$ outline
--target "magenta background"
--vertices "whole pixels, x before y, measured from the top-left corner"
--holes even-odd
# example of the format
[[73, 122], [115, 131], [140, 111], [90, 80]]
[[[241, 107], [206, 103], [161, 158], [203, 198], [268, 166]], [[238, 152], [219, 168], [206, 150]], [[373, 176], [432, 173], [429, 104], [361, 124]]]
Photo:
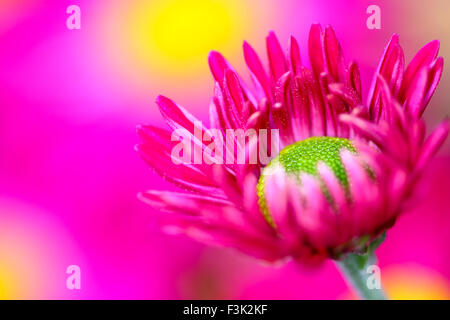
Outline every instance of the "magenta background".
[[[174, 189], [145, 166], [133, 149], [136, 142], [135, 126], [143, 122], [164, 125], [153, 100], [160, 93], [170, 96], [202, 119], [206, 119], [213, 85], [206, 61], [206, 51], [189, 57], [184, 70], [182, 62], [165, 67], [160, 55], [148, 51], [147, 61], [137, 60], [128, 46], [125, 26], [129, 21], [128, 10], [132, 12], [139, 1], [80, 1], [0, 0], [0, 298], [64, 299], [97, 298], [131, 299], [195, 299], [199, 298], [286, 299], [330, 299], [351, 297], [343, 280], [330, 262], [317, 270], [304, 270], [291, 264], [273, 267], [226, 249], [206, 247], [187, 238], [167, 236], [159, 232], [152, 216], [152, 209], [137, 200], [136, 192], [148, 189]], [[310, 24], [314, 22], [333, 25], [341, 41], [347, 61], [357, 59], [362, 70], [365, 92], [382, 51], [392, 33], [398, 32], [408, 60], [425, 43], [437, 38], [441, 40], [441, 55], [446, 59], [442, 82], [425, 116], [429, 127], [433, 127], [449, 113], [450, 5], [449, 1], [296, 1], [242, 0], [240, 6], [251, 8], [235, 27], [239, 30], [212, 49], [221, 50], [246, 78], [240, 46], [245, 38], [263, 54], [264, 37], [269, 30], [275, 30], [284, 46], [291, 33], [299, 40], [304, 62], [307, 35]], [[388, 291], [396, 298], [412, 296], [450, 298], [450, 196], [450, 149], [448, 141], [437, 158], [430, 165], [410, 213], [400, 219], [379, 251], [380, 265]], [[80, 5], [82, 12], [82, 29], [71, 31], [66, 28], [66, 7], [72, 4]], [[377, 3], [382, 9], [382, 30], [366, 29], [366, 7]], [[80, 265], [82, 273], [82, 290], [66, 289], [66, 267], [72, 264]]]

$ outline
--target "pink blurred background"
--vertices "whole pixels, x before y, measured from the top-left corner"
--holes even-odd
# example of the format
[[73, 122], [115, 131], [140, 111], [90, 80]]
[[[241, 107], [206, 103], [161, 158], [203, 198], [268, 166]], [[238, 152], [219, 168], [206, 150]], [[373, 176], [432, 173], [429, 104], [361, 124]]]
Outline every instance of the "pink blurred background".
[[[135, 126], [142, 122], [164, 125], [154, 102], [157, 93], [167, 95], [202, 119], [206, 119], [213, 86], [206, 59], [209, 50], [220, 50], [245, 78], [247, 74], [241, 52], [242, 40], [247, 39], [263, 56], [265, 35], [273, 29], [285, 46], [290, 33], [298, 38], [304, 58], [308, 31], [311, 23], [332, 24], [339, 36], [347, 61], [355, 59], [361, 66], [365, 93], [383, 49], [392, 33], [399, 33], [408, 61], [421, 46], [436, 38], [441, 40], [441, 54], [446, 61], [443, 78], [426, 114], [427, 124], [432, 127], [449, 114], [450, 56], [450, 2], [446, 0], [425, 1], [413, 0], [384, 1], [216, 0], [122, 1], [0, 0], [0, 299], [344, 299], [353, 297], [333, 264], [329, 262], [317, 270], [304, 270], [295, 265], [269, 266], [226, 249], [206, 247], [187, 238], [167, 236], [159, 231], [152, 216], [152, 209], [137, 200], [136, 192], [148, 189], [174, 189], [146, 166], [133, 149], [136, 142]], [[400, 219], [379, 251], [379, 260], [387, 292], [394, 298], [450, 298], [450, 162], [450, 146], [448, 142], [429, 167], [423, 181], [425, 187], [408, 213]], [[81, 7], [82, 30], [68, 30], [66, 8], [73, 3]], [[81, 290], [66, 289], [66, 268], [73, 264], [81, 267]], [[366, 9], [372, 3], [381, 7], [381, 30], [368, 30]]]

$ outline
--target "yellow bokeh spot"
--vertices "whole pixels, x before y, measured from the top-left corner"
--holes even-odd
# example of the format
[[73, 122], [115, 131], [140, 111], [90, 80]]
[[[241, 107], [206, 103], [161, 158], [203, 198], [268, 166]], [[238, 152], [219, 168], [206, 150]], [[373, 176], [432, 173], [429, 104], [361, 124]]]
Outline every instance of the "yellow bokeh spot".
[[151, 24], [151, 33], [157, 47], [164, 53], [176, 59], [188, 59], [220, 45], [230, 37], [232, 25], [232, 15], [231, 8], [224, 3], [219, 1], [207, 0], [198, 0], [190, 1], [183, 0], [173, 2], [164, 6], [156, 16], [154, 20]]
[[169, 72], [180, 67], [184, 71], [197, 68], [200, 63], [205, 64], [207, 55], [210, 50], [225, 50], [232, 45], [236, 46], [236, 39], [243, 30], [249, 18], [245, 18], [246, 13], [242, 3], [235, 0], [173, 0], [167, 1], [139, 2], [125, 13], [124, 24], [120, 31], [122, 39], [125, 39], [127, 53], [139, 66], [147, 66], [154, 70], [159, 68]]
[[450, 299], [450, 285], [447, 279], [435, 271], [423, 267], [415, 266], [392, 267], [387, 270], [386, 271], [383, 278], [386, 291], [391, 299], [406, 300], [446, 300]]
[[23, 280], [20, 276], [20, 272], [25, 272], [17, 268], [13, 268], [9, 265], [7, 265], [2, 261], [0, 264], [0, 300], [15, 299], [20, 299], [20, 294], [25, 291], [23, 284]]
[[[410, 264], [403, 265], [391, 266], [381, 269], [381, 277], [383, 288], [389, 300], [450, 300], [450, 280], [436, 271], [420, 265]], [[355, 292], [349, 291], [341, 297], [343, 299], [359, 299]]]

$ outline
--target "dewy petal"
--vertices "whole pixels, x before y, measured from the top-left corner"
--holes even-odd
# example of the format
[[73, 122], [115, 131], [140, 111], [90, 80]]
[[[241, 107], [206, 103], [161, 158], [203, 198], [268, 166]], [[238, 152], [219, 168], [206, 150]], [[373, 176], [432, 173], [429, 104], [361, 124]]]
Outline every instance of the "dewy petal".
[[373, 110], [375, 109], [375, 105], [379, 95], [378, 79], [380, 75], [388, 82], [390, 88], [394, 93], [398, 90], [402, 82], [404, 65], [404, 56], [403, 51], [399, 44], [399, 38], [397, 34], [394, 34], [386, 47], [373, 78], [371, 87], [369, 90], [367, 104], [369, 108], [369, 114], [373, 116]]
[[266, 40], [267, 53], [273, 82], [276, 83], [281, 76], [287, 72], [285, 56], [280, 44], [274, 32], [272, 30], [267, 37]]
[[217, 81], [221, 86], [223, 82], [225, 74], [225, 70], [229, 68], [229, 66], [227, 62], [223, 56], [218, 52], [214, 51], [209, 52], [208, 60], [211, 72], [216, 82]]
[[300, 68], [302, 65], [299, 47], [297, 40], [292, 36], [291, 35], [289, 42], [289, 59], [293, 74], [295, 75], [299, 72]]
[[244, 55], [245, 61], [248, 67], [252, 74], [254, 80], [261, 88], [264, 92], [267, 99], [271, 99], [272, 93], [271, 95], [270, 83], [267, 76], [266, 72], [258, 56], [252, 47], [245, 41], [243, 45]]
[[[141, 195], [144, 201], [172, 214], [162, 214], [166, 231], [182, 232], [200, 241], [233, 247], [251, 255], [270, 261], [291, 257], [300, 262], [318, 261], [360, 248], [358, 241], [362, 236], [377, 237], [390, 226], [401, 212], [404, 202], [411, 195], [423, 168], [447, 137], [450, 123], [446, 120], [425, 140], [425, 124], [420, 116], [433, 95], [443, 70], [443, 59], [437, 56], [439, 45], [437, 41], [428, 44], [418, 52], [405, 71], [404, 55], [397, 35], [393, 35], [381, 58], [370, 89], [366, 106], [362, 105], [361, 75], [356, 63], [345, 64], [342, 51], [335, 33], [329, 25], [324, 30], [317, 24], [311, 26], [308, 43], [311, 70], [302, 65], [298, 42], [291, 36], [286, 55], [273, 31], [265, 38], [269, 69], [265, 69], [255, 51], [245, 41], [243, 46], [244, 58], [256, 87], [254, 96], [244, 82], [220, 53], [212, 51], [209, 55], [209, 65], [215, 81], [214, 94], [210, 107], [210, 122], [215, 131], [207, 129], [193, 115], [166, 97], [159, 96], [157, 100], [161, 113], [172, 130], [180, 129], [179, 138], [188, 139], [194, 144], [194, 152], [206, 150], [204, 142], [218, 132], [225, 136], [226, 129], [280, 129], [282, 147], [313, 136], [333, 136], [350, 139], [358, 151], [356, 155], [346, 150], [340, 155], [350, 184], [345, 187], [326, 163], [318, 163], [317, 176], [305, 174], [293, 175], [281, 172], [264, 180], [265, 200], [275, 227], [267, 222], [259, 205], [257, 189], [263, 164], [248, 164], [251, 156], [270, 147], [255, 136], [245, 147], [245, 163], [220, 165], [208, 158], [213, 164], [174, 164], [171, 153], [174, 145], [169, 131], [145, 125], [138, 129], [142, 142], [136, 148], [150, 165], [166, 179], [191, 192], [183, 194], [148, 192]], [[233, 153], [244, 149], [241, 143]], [[202, 138], [195, 136], [201, 132]]]
[[325, 63], [326, 63], [328, 73], [334, 81], [344, 80], [343, 77], [344, 68], [343, 59], [341, 48], [334, 31], [331, 26], [326, 26], [324, 34], [324, 54], [326, 59]]
[[349, 108], [346, 112], [351, 112], [354, 108], [361, 104], [360, 98], [357, 93], [357, 92], [341, 83], [333, 83], [329, 85], [329, 91], [334, 94], [335, 94], [341, 98], [347, 104]]
[[225, 131], [227, 127], [226, 123], [222, 115], [220, 112], [219, 102], [218, 102], [216, 97], [212, 97], [209, 108], [209, 116], [211, 128], [215, 128], [221, 130], [221, 131], [224, 137], [225, 135]]
[[211, 51], [208, 57], [208, 61], [210, 68], [212, 74], [216, 82], [221, 89], [223, 89], [226, 73], [227, 69], [228, 70], [232, 71], [235, 75], [238, 81], [240, 90], [245, 99], [250, 101], [254, 105], [256, 104], [256, 100], [241, 78], [237, 75], [234, 70], [231, 66], [221, 54], [215, 51]]
[[317, 78], [319, 78], [320, 74], [325, 70], [325, 66], [323, 54], [322, 33], [322, 27], [318, 24], [313, 24], [310, 29], [309, 35], [308, 46], [308, 50], [312, 68], [314, 73]]
[[360, 71], [358, 66], [355, 62], [351, 62], [349, 66], [349, 68], [350, 82], [353, 89], [357, 94], [359, 98], [359, 100], [361, 100], [362, 94], [362, 89]]
[[227, 89], [228, 97], [227, 97], [230, 103], [228, 108], [229, 112], [229, 116], [233, 121], [238, 129], [244, 127], [244, 120], [242, 117], [245, 101], [238, 77], [232, 70], [228, 69], [225, 72], [225, 85]]
[[185, 188], [188, 188], [197, 191], [210, 192], [214, 190], [219, 191], [208, 177], [204, 173], [201, 166], [197, 166], [187, 163], [174, 164], [171, 153], [173, 147], [177, 142], [171, 141], [169, 132], [163, 129], [148, 125], [144, 125], [137, 128], [138, 134], [144, 142], [137, 145], [136, 149], [147, 163], [157, 171], [161, 176], [170, 181]]
[[384, 141], [385, 135], [378, 126], [369, 121], [362, 119], [358, 117], [347, 114], [342, 114], [339, 118], [341, 122], [345, 123], [349, 125], [362, 136], [372, 141], [380, 146], [384, 145]]
[[294, 142], [293, 138], [292, 125], [293, 118], [290, 112], [291, 108], [290, 82], [291, 82], [290, 72], [288, 71], [279, 79], [275, 89], [275, 102], [272, 109], [272, 117], [275, 125], [280, 131], [280, 135], [282, 142], [286, 144], [290, 144]]
[[300, 127], [299, 131], [307, 135], [302, 138], [306, 138], [312, 135], [319, 136], [323, 136], [327, 135], [327, 125], [326, 104], [324, 104], [324, 100], [318, 82], [314, 77], [312, 72], [302, 66], [300, 73], [295, 78], [295, 83], [293, 95], [294, 107], [296, 111], [303, 123]]
[[[186, 110], [186, 109], [179, 105], [178, 105], [170, 99], [164, 96], [160, 95], [156, 98], [156, 102], [159, 107], [161, 113], [170, 127], [174, 130], [179, 128], [183, 128], [187, 130], [193, 134], [194, 128], [200, 121]], [[198, 128], [203, 134], [204, 128]]]
[[225, 71], [225, 78], [224, 83], [222, 88], [216, 85], [215, 90], [215, 96], [217, 100], [221, 116], [224, 120], [226, 128], [231, 128], [233, 129], [242, 128], [244, 124], [241, 115], [244, 103], [243, 99], [242, 91], [238, 92], [237, 90], [241, 90], [235, 86], [240, 84], [235, 82], [238, 81], [237, 76], [230, 70]]
[[227, 69], [225, 72], [225, 79], [226, 83], [229, 93], [238, 112], [241, 114], [244, 108], [244, 103], [245, 103], [243, 94], [240, 83], [238, 77], [231, 69]]
[[297, 115], [298, 115], [297, 119], [299, 130], [301, 135], [300, 138], [304, 139], [309, 136], [310, 136], [312, 127], [311, 118], [311, 112], [308, 97], [309, 99], [309, 93], [313, 76], [311, 71], [301, 66], [299, 74], [295, 78], [295, 83], [293, 95], [294, 97], [294, 107]]
[[[173, 130], [177, 130], [177, 133], [185, 139], [193, 142], [193, 147], [194, 153], [199, 152], [203, 153], [203, 157], [207, 157], [209, 162], [216, 162], [216, 160], [205, 153], [201, 152], [206, 148], [203, 143], [203, 139], [210, 141], [214, 140], [214, 138], [210, 131], [205, 128], [199, 120], [182, 107], [176, 104], [171, 100], [161, 95], [158, 96], [156, 101], [160, 109], [160, 111], [167, 123]], [[196, 129], [202, 135], [199, 138], [195, 133]], [[207, 163], [202, 167], [207, 168]]]
[[[235, 125], [229, 115], [230, 114], [229, 110], [229, 106], [226, 104], [225, 99], [223, 95], [223, 91], [222, 90], [218, 84], [216, 84], [215, 89], [215, 95], [212, 102], [215, 109], [215, 113], [217, 116], [217, 120], [219, 120], [218, 124], [220, 124], [220, 127], [215, 127], [221, 129], [224, 131], [231, 128], [235, 128]], [[213, 125], [213, 123], [210, 124]]]

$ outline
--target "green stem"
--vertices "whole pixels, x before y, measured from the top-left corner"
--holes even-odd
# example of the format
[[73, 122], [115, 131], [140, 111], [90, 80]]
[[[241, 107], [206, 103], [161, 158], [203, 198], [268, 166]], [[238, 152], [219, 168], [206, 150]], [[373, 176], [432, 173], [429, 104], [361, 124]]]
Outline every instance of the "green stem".
[[[377, 289], [375, 284], [378, 279], [380, 282], [379, 274], [372, 274], [368, 267], [376, 263], [376, 259], [374, 254], [359, 255], [357, 254], [349, 254], [341, 260], [336, 262], [339, 268], [344, 275], [346, 279], [356, 291], [362, 299], [371, 300], [385, 300], [387, 298], [382, 288]], [[372, 278], [377, 277], [379, 278]]]

